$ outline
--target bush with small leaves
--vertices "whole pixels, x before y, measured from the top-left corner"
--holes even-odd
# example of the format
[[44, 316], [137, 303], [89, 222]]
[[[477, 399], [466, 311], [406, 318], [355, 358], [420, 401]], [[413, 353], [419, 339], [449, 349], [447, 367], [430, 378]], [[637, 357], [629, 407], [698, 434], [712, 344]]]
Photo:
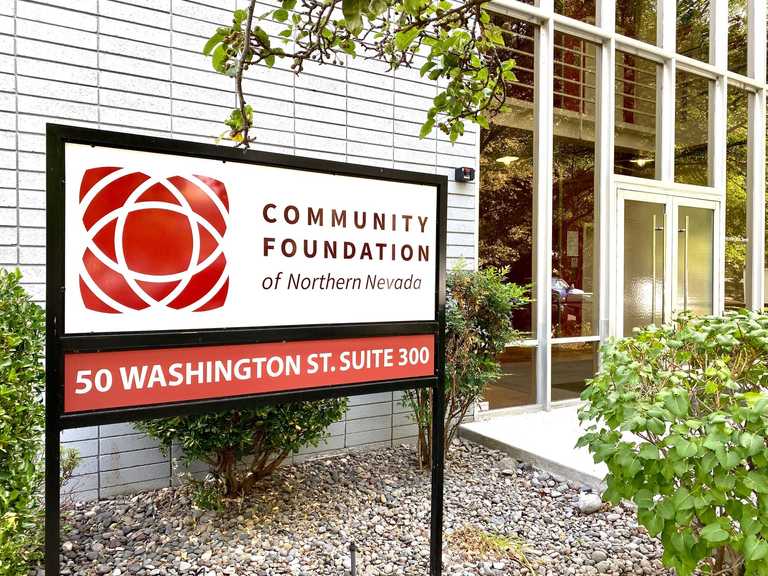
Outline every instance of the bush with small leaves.
[[345, 398], [309, 402], [296, 402], [250, 409], [168, 418], [143, 422], [138, 425], [151, 436], [157, 438], [168, 449], [174, 441], [184, 450], [184, 462], [203, 461], [210, 465], [213, 475], [223, 485], [222, 494], [227, 497], [239, 496], [251, 489], [255, 482], [269, 475], [289, 456], [296, 453], [305, 445], [317, 446], [326, 435], [327, 427], [340, 419], [345, 414], [347, 403]]
[[663, 564], [674, 568], [679, 576], [689, 576], [697, 570], [709, 574], [768, 576], [768, 372], [768, 314], [740, 310], [721, 317], [692, 317], [685, 314], [667, 325], [648, 327], [630, 338], [608, 342], [602, 351], [602, 367], [581, 396], [585, 403], [578, 414], [586, 429], [577, 446], [587, 446], [597, 462], [605, 462], [608, 468], [606, 499], [614, 503], [626, 498], [637, 505], [638, 520], [652, 536], [658, 536], [664, 545]]
[[42, 402], [45, 380], [43, 362], [45, 327], [44, 312], [30, 297], [21, 285], [19, 272], [0, 271], [0, 575], [14, 575], [27, 573], [40, 554], [41, 522], [39, 491], [43, 477], [41, 453], [43, 447], [44, 409]]
[[[444, 444], [447, 450], [456, 435], [460, 424], [472, 406], [484, 395], [487, 385], [502, 376], [497, 358], [507, 344], [519, 337], [512, 324], [512, 311], [527, 302], [527, 287], [504, 281], [508, 270], [490, 267], [475, 271], [466, 269], [460, 264], [447, 275], [445, 352], [446, 356], [445, 381], [446, 407]], [[428, 466], [431, 459], [432, 394], [430, 389], [407, 390], [403, 403], [412, 409], [418, 428], [418, 457], [421, 466]]]

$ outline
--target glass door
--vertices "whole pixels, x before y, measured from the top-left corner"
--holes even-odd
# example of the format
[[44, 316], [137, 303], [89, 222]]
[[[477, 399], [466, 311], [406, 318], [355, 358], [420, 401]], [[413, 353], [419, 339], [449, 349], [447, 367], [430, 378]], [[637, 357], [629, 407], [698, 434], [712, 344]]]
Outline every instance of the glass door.
[[654, 193], [623, 191], [620, 197], [620, 225], [621, 245], [619, 282], [621, 334], [631, 336], [634, 328], [663, 323], [681, 311], [689, 311], [698, 315], [711, 314], [714, 310], [716, 279], [716, 224], [718, 220], [718, 202]]
[[667, 302], [665, 286], [667, 277], [666, 270], [667, 255], [666, 228], [667, 217], [666, 204], [659, 201], [646, 201], [626, 199], [624, 203], [624, 214], [623, 223], [624, 233], [623, 316], [624, 336], [631, 335], [633, 328], [662, 322], [665, 316], [664, 311]]

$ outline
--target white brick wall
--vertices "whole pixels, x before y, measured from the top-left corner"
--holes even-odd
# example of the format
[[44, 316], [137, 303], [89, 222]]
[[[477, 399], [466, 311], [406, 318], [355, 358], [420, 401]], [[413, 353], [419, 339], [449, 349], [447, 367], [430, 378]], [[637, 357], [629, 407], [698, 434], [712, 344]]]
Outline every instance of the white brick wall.
[[[200, 49], [215, 26], [229, 21], [236, 0], [0, 0], [0, 265], [21, 267], [27, 289], [41, 302], [44, 298], [45, 264], [45, 126], [48, 121], [209, 142], [224, 130], [222, 120], [235, 103], [231, 80], [214, 73]], [[385, 65], [352, 59], [343, 66], [308, 65], [298, 78], [282, 63], [272, 70], [260, 67], [251, 70], [244, 87], [256, 111], [257, 149], [453, 176], [454, 166], [477, 165], [477, 134], [470, 131], [454, 146], [437, 130], [424, 140], [418, 138], [419, 128], [437, 88], [434, 83], [421, 81], [416, 70], [387, 71]], [[67, 431], [63, 444], [77, 448], [83, 458], [71, 487], [80, 497], [91, 498], [168, 485], [172, 478], [171, 460], [160, 452], [156, 442], [135, 432], [130, 423]], [[398, 394], [387, 393], [352, 398], [345, 419], [329, 427], [330, 436], [320, 447], [304, 450], [297, 460], [323, 451], [413, 442], [416, 429]], [[450, 182], [448, 266], [463, 257], [470, 265], [475, 257], [475, 185]]]

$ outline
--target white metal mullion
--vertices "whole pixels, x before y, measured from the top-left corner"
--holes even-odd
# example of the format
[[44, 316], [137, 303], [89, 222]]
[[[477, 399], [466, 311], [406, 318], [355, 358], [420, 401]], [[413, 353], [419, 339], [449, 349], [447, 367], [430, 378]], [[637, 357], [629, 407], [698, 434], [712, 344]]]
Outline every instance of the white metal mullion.
[[[670, 183], [674, 182], [675, 132], [675, 113], [676, 65], [674, 57], [670, 57], [663, 62], [657, 83], [658, 104], [657, 123], [657, 176], [660, 180]], [[666, 54], [674, 54], [676, 47], [676, 7], [674, 2], [666, 0], [658, 2], [658, 34], [659, 46]]]
[[[536, 352], [536, 382], [538, 403], [546, 410], [551, 409], [551, 289], [552, 245], [551, 222], [552, 215], [553, 129], [554, 23], [549, 17], [536, 30], [535, 87], [535, 146], [536, 150], [534, 196], [534, 241], [536, 292], [535, 320], [538, 345]], [[553, 9], [553, 0], [541, 0], [540, 7], [551, 13]]]
[[[595, 194], [594, 198], [595, 214], [595, 236], [594, 240], [596, 244], [594, 269], [597, 273], [598, 296], [597, 300], [598, 334], [602, 340], [609, 338], [616, 299], [611, 290], [611, 281], [615, 259], [616, 242], [609, 241], [614, 237], [611, 233], [615, 207], [613, 183], [614, 159], [614, 140], [615, 78], [616, 62], [615, 41], [611, 33], [611, 38], [601, 43], [598, 48], [597, 71], [597, 108], [596, 129]], [[611, 0], [598, 0], [597, 11], [597, 22], [603, 29], [613, 33], [615, 29], [615, 3]]]
[[[765, 303], [764, 271], [765, 267], [765, 187], [766, 127], [766, 92], [764, 86], [749, 97], [748, 161], [747, 195], [747, 233], [748, 243], [747, 276], [749, 280], [748, 300], [747, 305], [753, 309], [762, 309]], [[763, 86], [766, 80], [766, 4], [762, 1], [752, 0], [749, 4], [747, 17], [749, 30], [748, 41], [748, 74]]]
[[[728, 44], [728, 0], [715, 0], [711, 4], [711, 29], [710, 56], [711, 64], [722, 73], [710, 85], [709, 169], [710, 175], [710, 184], [722, 198], [723, 206], [725, 206], [726, 192], [727, 131], [728, 120], [727, 97], [727, 78], [725, 74], [727, 70]], [[714, 302], [715, 313], [721, 313], [724, 307], [725, 245], [723, 241], [718, 248], [718, 260], [715, 268], [716, 278], [716, 296]], [[725, 239], [725, 209], [722, 209], [719, 218], [720, 237]]]

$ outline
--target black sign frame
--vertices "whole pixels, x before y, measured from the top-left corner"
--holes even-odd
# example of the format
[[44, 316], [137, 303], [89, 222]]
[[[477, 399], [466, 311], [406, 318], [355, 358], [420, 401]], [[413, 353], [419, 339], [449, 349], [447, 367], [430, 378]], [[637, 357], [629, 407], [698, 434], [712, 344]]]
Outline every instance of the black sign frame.
[[[60, 433], [66, 429], [169, 416], [258, 406], [300, 400], [312, 400], [420, 388], [432, 389], [432, 451], [431, 476], [430, 576], [442, 575], [442, 538], [444, 481], [445, 349], [445, 307], [448, 176], [382, 168], [155, 137], [54, 124], [48, 124], [46, 136], [47, 202], [46, 225], [46, 334], [45, 533], [45, 567], [47, 576], [58, 576], [60, 572]], [[434, 321], [366, 323], [248, 328], [85, 334], [64, 335], [65, 173], [65, 147], [67, 143], [185, 156], [379, 180], [435, 186], [437, 195]], [[427, 377], [368, 382], [262, 394], [65, 414], [63, 410], [64, 358], [66, 353], [137, 350], [162, 348], [386, 336], [416, 335], [434, 334], [434, 375]]]

